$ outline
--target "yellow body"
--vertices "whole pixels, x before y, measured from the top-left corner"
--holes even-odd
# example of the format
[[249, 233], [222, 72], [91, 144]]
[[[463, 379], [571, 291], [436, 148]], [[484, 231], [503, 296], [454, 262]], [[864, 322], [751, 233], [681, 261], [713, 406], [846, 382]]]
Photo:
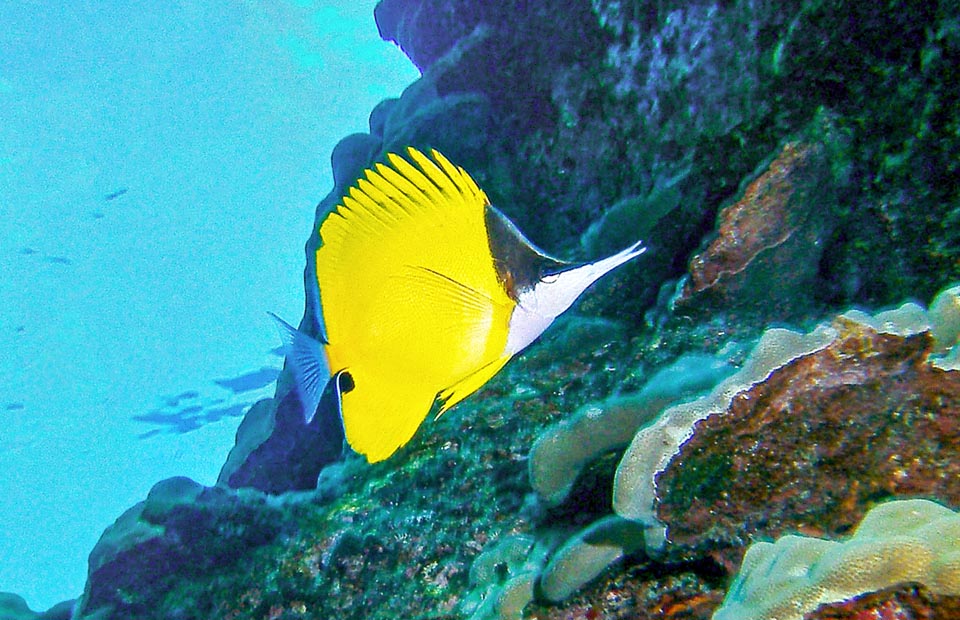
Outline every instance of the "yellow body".
[[388, 156], [392, 167], [380, 164], [356, 184], [319, 228], [321, 244], [316, 254], [317, 277], [327, 341], [325, 349], [331, 373], [348, 372], [354, 388], [342, 394], [341, 407], [346, 437], [352, 448], [372, 462], [385, 459], [410, 440], [439, 397], [442, 413], [484, 384], [510, 359], [505, 349], [514, 304], [497, 278], [484, 220], [487, 197], [463, 169], [454, 166], [434, 150], [432, 159], [413, 149], [408, 152], [415, 165], [396, 155]]

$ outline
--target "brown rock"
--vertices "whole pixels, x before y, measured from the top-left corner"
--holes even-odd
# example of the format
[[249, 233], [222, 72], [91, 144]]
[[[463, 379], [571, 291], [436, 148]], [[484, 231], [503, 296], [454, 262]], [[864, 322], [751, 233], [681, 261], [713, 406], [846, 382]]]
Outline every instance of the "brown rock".
[[740, 199], [723, 209], [718, 218], [717, 236], [702, 253], [695, 256], [689, 263], [689, 276], [676, 302], [681, 313], [704, 307], [726, 309], [770, 319], [784, 318], [806, 308], [812, 302], [811, 285], [815, 280], [822, 251], [821, 242], [830, 227], [830, 208], [836, 200], [826, 147], [822, 143], [794, 141], [786, 143], [767, 169], [748, 185]]
[[927, 331], [905, 336], [879, 332], [864, 324], [840, 316], [834, 324], [840, 335], [826, 347], [777, 369], [763, 382], [735, 396], [726, 412], [697, 422], [694, 434], [656, 479], [660, 494], [658, 517], [667, 527], [673, 553], [710, 552], [729, 568], [739, 564], [742, 548], [752, 536], [776, 537], [789, 532], [832, 538], [848, 532], [874, 503], [892, 496], [936, 498], [952, 506], [960, 505], [960, 372], [942, 370], [928, 363], [933, 340]]

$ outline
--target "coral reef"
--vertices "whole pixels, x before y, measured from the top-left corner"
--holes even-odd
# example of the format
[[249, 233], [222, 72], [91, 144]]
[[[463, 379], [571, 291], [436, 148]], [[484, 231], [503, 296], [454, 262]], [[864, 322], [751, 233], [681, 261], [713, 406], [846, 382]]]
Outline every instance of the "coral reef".
[[[382, 37], [397, 42], [424, 72], [397, 100], [385, 101], [371, 113], [369, 132], [347, 137], [332, 153], [335, 187], [317, 206], [317, 225], [363, 167], [402, 147], [437, 148], [470, 171], [498, 207], [539, 245], [565, 257], [589, 259], [632, 242], [641, 234], [650, 249], [643, 260], [595, 287], [580, 303], [585, 312], [617, 319], [635, 331], [643, 326], [650, 305], [683, 274], [691, 274], [682, 312], [709, 316], [729, 310], [745, 321], [805, 320], [853, 303], [883, 306], [914, 296], [925, 299], [960, 275], [957, 255], [960, 184], [954, 183], [960, 140], [951, 128], [960, 124], [960, 86], [952, 69], [960, 55], [960, 32], [950, 2], [901, 2], [894, 11], [871, 5], [794, 0], [776, 4], [754, 0], [643, 3], [575, 0], [550, 5], [513, 1], [490, 4], [473, 0], [383, 0], [375, 10]], [[316, 472], [281, 471], [272, 455], [282, 452], [316, 453], [319, 447], [296, 445], [311, 433], [302, 424], [269, 422], [289, 390], [285, 374], [272, 405], [259, 409], [281, 450], [252, 443], [236, 454], [234, 466], [264, 475], [230, 475], [227, 483], [273, 492], [301, 488]], [[305, 248], [306, 310], [300, 328], [313, 336], [320, 332], [311, 263], [317, 241], [315, 225]], [[762, 240], [735, 247], [728, 241], [748, 238], [764, 229]], [[746, 217], [758, 204], [764, 207], [763, 218]], [[725, 218], [718, 236], [713, 226], [719, 213]], [[737, 277], [708, 275], [731, 270]]]
[[852, 310], [804, 335], [780, 329], [768, 331], [740, 372], [723, 382], [706, 398], [669, 408], [658, 421], [640, 430], [618, 468], [613, 505], [619, 514], [646, 523], [648, 551], [684, 555], [709, 549], [725, 562], [736, 564], [736, 558], [718, 553], [725, 545], [736, 549], [753, 534], [772, 536], [795, 529], [820, 535], [840, 533], [857, 522], [870, 502], [886, 496], [925, 495], [960, 505], [960, 373], [937, 368], [929, 359], [934, 347], [927, 312], [913, 303], [873, 316]]
[[[165, 481], [107, 530], [91, 556], [89, 581], [75, 617], [97, 619], [530, 618], [553, 620], [633, 618], [706, 619], [718, 608], [751, 541], [790, 534], [845, 536], [875, 505], [893, 497], [925, 496], [955, 508], [960, 504], [960, 346], [960, 287], [942, 291], [926, 309], [913, 302], [883, 313], [874, 310], [931, 296], [960, 277], [960, 184], [956, 183], [960, 137], [960, 16], [951, 2], [856, 3], [669, 0], [655, 3], [575, 0], [553, 3], [465, 0], [382, 0], [375, 12], [383, 37], [398, 42], [423, 71], [423, 78], [370, 113], [369, 131], [344, 138], [330, 157], [336, 186], [316, 207], [318, 224], [364, 167], [401, 147], [437, 148], [470, 171], [498, 207], [543, 247], [571, 259], [590, 259], [643, 237], [650, 249], [640, 261], [587, 294], [577, 309], [483, 388], [425, 430], [389, 461], [371, 467], [344, 454], [336, 408], [324, 402], [308, 427], [285, 370], [274, 395], [249, 411], [215, 488], [181, 479]], [[902, 584], [810, 613], [839, 618], [850, 610], [955, 609], [957, 601], [927, 585]], [[305, 244], [305, 333], [320, 334], [312, 260], [317, 243], [316, 224]], [[0, 600], [18, 615], [34, 616], [13, 598]]]
[[[111, 528], [91, 556], [91, 579], [81, 609], [90, 617], [122, 617], [323, 618], [327, 617], [538, 618], [709, 618], [723, 596], [724, 586], [751, 536], [776, 534], [776, 527], [750, 526], [734, 545], [722, 534], [722, 514], [695, 539], [680, 537], [666, 548], [681, 561], [647, 558], [642, 549], [650, 544], [636, 524], [610, 515], [613, 468], [620, 453], [581, 449], [597, 460], [568, 467], [551, 502], [531, 502], [526, 454], [538, 436], [581, 426], [587, 419], [625, 420], [630, 433], [637, 427], [629, 415], [604, 417], [601, 409], [631, 402], [629, 396], [608, 396], [615, 387], [646, 394], [696, 393], [713, 379], [723, 386], [738, 376], [740, 394], [745, 370], [756, 367], [757, 387], [777, 387], [770, 333], [792, 341], [786, 367], [807, 368], [806, 360], [829, 352], [844, 371], [826, 373], [849, 381], [868, 374], [867, 368], [899, 367], [901, 394], [910, 393], [923, 373], [956, 373], [938, 368], [928, 353], [950, 354], [949, 340], [933, 340], [932, 332], [949, 339], [957, 332], [955, 288], [936, 297], [937, 314], [915, 305], [876, 315], [851, 312], [806, 334], [772, 329], [744, 362], [735, 348], [668, 325], [659, 337], [700, 354], [675, 355], [675, 365], [664, 364], [664, 342], [623, 341], [623, 331], [608, 322], [570, 318], [554, 334], [514, 364], [388, 462], [371, 467], [358, 460], [347, 461], [335, 477], [336, 492], [289, 494], [273, 499], [258, 492], [206, 489], [182, 479], [167, 481]], [[894, 423], [884, 436], [904, 449], [955, 448], [953, 417], [914, 413], [919, 432]], [[902, 487], [891, 492], [911, 493], [928, 478], [939, 480], [940, 487], [923, 487], [932, 495], [948, 494], [957, 474], [924, 476], [924, 467], [953, 467], [957, 460], [931, 454], [897, 464], [903, 471], [889, 479]], [[818, 502], [811, 499], [784, 507], [778, 517], [813, 533], [836, 532], [856, 518], [831, 522], [836, 513], [812, 515], [805, 508]], [[877, 497], [876, 493], [824, 502], [845, 517], [862, 514]], [[711, 476], [691, 457], [685, 484], [703, 474], [703, 489], [738, 482]], [[779, 395], [785, 405], [806, 403], [801, 384]], [[607, 445], [602, 434], [576, 432], [577, 443]], [[838, 475], [825, 468], [818, 483], [829, 490]], [[678, 378], [655, 368], [702, 372]], [[686, 520], [676, 518], [665, 532], [682, 532]], [[859, 422], [843, 424], [845, 436], [859, 432]], [[571, 424], [564, 416], [577, 409], [585, 413]], [[815, 333], [817, 345], [796, 346]], [[732, 362], [742, 369], [725, 379]], [[789, 463], [796, 457], [781, 455], [778, 462]], [[800, 471], [816, 479], [817, 468]], [[751, 437], [747, 447], [766, 445]], [[710, 394], [690, 402], [710, 402]], [[818, 422], [808, 413], [807, 426]]]
[[744, 558], [739, 575], [732, 585], [723, 604], [714, 615], [714, 620], [798, 620], [821, 604], [835, 602], [903, 583], [920, 583], [936, 594], [960, 596], [960, 514], [928, 500], [898, 500], [879, 505], [868, 512], [851, 537], [841, 542], [795, 536], [785, 536], [773, 543], [757, 542], [750, 546]]

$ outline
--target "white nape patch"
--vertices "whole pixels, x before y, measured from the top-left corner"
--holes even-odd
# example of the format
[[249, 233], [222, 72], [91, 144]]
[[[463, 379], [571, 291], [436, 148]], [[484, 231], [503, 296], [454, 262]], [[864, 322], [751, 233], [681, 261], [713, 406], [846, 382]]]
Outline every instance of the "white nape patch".
[[587, 288], [602, 276], [645, 251], [639, 242], [632, 246], [610, 257], [572, 269], [548, 276], [536, 283], [533, 288], [520, 293], [517, 305], [511, 315], [507, 343], [504, 351], [509, 355], [516, 355], [540, 336], [558, 316], [568, 309]]
[[521, 293], [510, 319], [507, 341], [505, 348], [505, 353], [511, 356], [517, 354], [539, 337], [558, 315], [546, 316], [541, 314], [536, 310], [539, 304], [536, 293], [536, 288]]

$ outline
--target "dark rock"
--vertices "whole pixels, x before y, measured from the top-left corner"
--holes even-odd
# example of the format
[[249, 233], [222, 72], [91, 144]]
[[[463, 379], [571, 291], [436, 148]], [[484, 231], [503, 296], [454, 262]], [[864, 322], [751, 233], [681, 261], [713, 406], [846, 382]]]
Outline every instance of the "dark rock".
[[0, 592], [0, 620], [71, 620], [75, 601], [64, 601], [43, 612], [35, 612], [30, 609], [24, 599], [20, 596], [12, 593]]
[[66, 600], [55, 605], [46, 611], [40, 614], [38, 620], [73, 620], [74, 618], [73, 612], [76, 602], [75, 600]]
[[[960, 36], [949, 3], [902, 2], [892, 11], [882, 6], [795, 1], [759, 6], [751, 2], [663, 2], [651, 7], [639, 2], [573, 1], [549, 8], [518, 1], [492, 4], [466, 0], [384, 0], [376, 13], [384, 37], [398, 42], [421, 68], [429, 72], [458, 44], [484, 28], [486, 35], [435, 78], [438, 97], [468, 92], [486, 96], [498, 129], [489, 142], [506, 155], [509, 177], [484, 188], [536, 243], [555, 252], [569, 251], [579, 235], [621, 200], [641, 201], [688, 170], [671, 216], [646, 232], [651, 249], [630, 276], [631, 286], [608, 290], [617, 298], [593, 309], [637, 318], [665, 280], [679, 276], [721, 205], [736, 193], [741, 180], [774, 152], [778, 143], [800, 130], [824, 108], [837, 114], [837, 131], [851, 138], [850, 188], [836, 197], [840, 224], [823, 245], [826, 253], [816, 275], [821, 297], [832, 303], [893, 303], [909, 295], [928, 296], [960, 274], [955, 257], [957, 213], [956, 157], [960, 141], [950, 130], [960, 109], [960, 83], [951, 69], [960, 55]], [[651, 209], [663, 208], [663, 201], [651, 200]]]
[[267, 505], [263, 496], [251, 493], [240, 495], [233, 491], [216, 487], [206, 488], [186, 478], [173, 478], [156, 484], [145, 501], [130, 509], [106, 530], [91, 554], [88, 581], [78, 608], [79, 615], [97, 618], [129, 618], [149, 616], [169, 590], [183, 581], [199, 575], [207, 575], [228, 566], [258, 547], [270, 543], [283, 531], [284, 521], [280, 509]]
[[381, 147], [381, 141], [373, 135], [357, 133], [343, 138], [335, 147], [331, 157], [331, 164], [336, 188], [340, 188], [338, 196], [343, 194], [346, 189], [360, 177], [362, 173], [378, 155]]
[[5, 620], [34, 620], [38, 618], [38, 614], [30, 609], [25, 601], [21, 596], [11, 593], [0, 592], [0, 616]]
[[233, 488], [251, 487], [267, 493], [277, 494], [293, 490], [315, 489], [320, 470], [339, 460], [343, 452], [344, 432], [332, 389], [326, 392], [311, 423], [306, 425], [302, 406], [295, 390], [291, 390], [278, 404], [272, 399], [258, 402], [245, 418], [237, 433], [237, 441], [219, 475], [218, 483]]
[[382, 100], [369, 115], [369, 134], [382, 140], [384, 134], [384, 130], [387, 119], [391, 116], [400, 100], [396, 98]]
[[931, 3], [902, 1], [888, 6], [866, 3], [805, 3], [796, 22], [779, 36], [777, 54], [771, 57], [773, 88], [782, 95], [782, 107], [789, 109], [804, 101], [825, 105], [840, 115], [840, 129], [850, 134], [853, 147], [852, 181], [837, 230], [826, 245], [820, 284], [832, 303], [888, 304], [908, 296], [928, 297], [960, 274], [957, 250], [960, 245], [960, 183], [955, 182], [960, 174], [960, 136], [952, 129], [960, 125], [960, 75], [954, 70], [960, 60], [960, 33], [955, 2], [945, 0]]
[[456, 158], [458, 165], [469, 166], [488, 145], [490, 128], [493, 122], [489, 104], [485, 97], [475, 94], [458, 94], [437, 99], [429, 105], [418, 109], [416, 113], [397, 126], [388, 125], [385, 137], [384, 152], [401, 152], [410, 145], [426, 148], [437, 148], [449, 158]]

